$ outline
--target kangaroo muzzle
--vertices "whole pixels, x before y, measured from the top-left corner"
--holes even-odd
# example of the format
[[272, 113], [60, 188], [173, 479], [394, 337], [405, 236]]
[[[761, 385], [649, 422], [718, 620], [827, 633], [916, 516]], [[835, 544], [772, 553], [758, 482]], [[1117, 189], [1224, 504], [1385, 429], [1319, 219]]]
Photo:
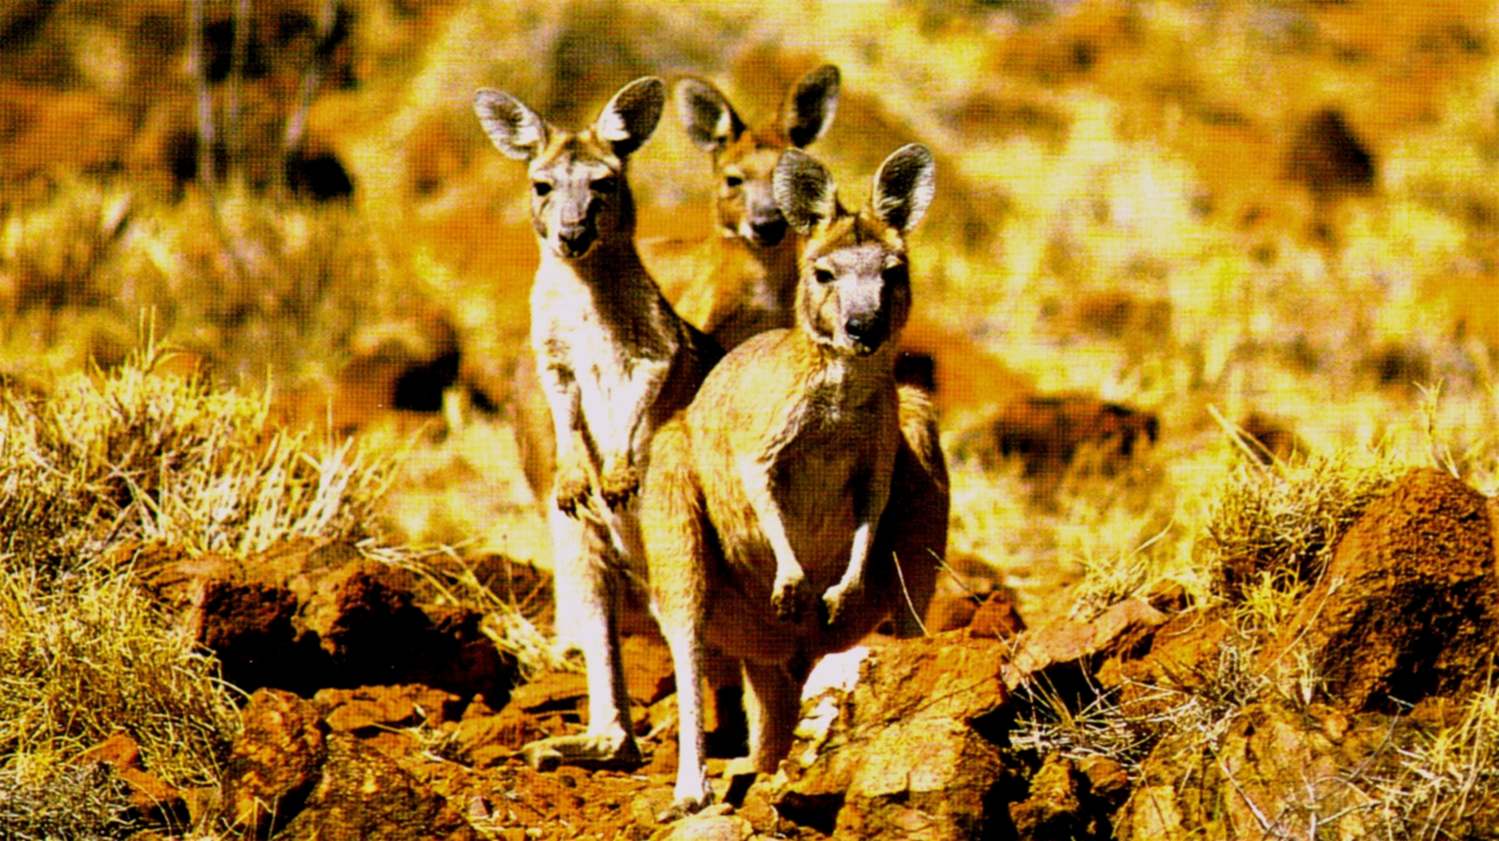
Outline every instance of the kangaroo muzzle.
[[787, 222], [775, 202], [773, 194], [770, 189], [766, 188], [751, 193], [747, 198], [747, 212], [745, 220], [740, 225], [740, 235], [753, 244], [762, 247], [772, 247], [779, 244], [786, 236], [788, 229]]

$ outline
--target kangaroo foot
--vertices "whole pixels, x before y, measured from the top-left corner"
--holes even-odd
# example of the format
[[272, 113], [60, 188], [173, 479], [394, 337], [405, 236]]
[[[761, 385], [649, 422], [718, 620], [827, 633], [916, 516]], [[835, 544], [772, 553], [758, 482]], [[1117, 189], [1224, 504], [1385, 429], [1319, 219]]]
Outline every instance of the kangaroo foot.
[[640, 766], [644, 759], [633, 737], [621, 733], [617, 734], [585, 734], [554, 737], [535, 741], [523, 746], [516, 754], [537, 770], [546, 771], [554, 769], [560, 765], [566, 765], [597, 769], [629, 770]]

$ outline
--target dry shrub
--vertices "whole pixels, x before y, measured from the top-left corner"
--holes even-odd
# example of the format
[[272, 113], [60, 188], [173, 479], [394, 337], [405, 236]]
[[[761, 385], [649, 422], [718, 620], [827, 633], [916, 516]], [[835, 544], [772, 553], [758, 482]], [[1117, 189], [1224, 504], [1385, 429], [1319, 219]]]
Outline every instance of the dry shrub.
[[369, 524], [390, 470], [385, 462], [365, 458], [350, 443], [316, 439], [311, 433], [273, 428], [268, 422], [268, 394], [252, 397], [211, 389], [204, 380], [152, 373], [169, 354], [151, 345], [134, 362], [110, 373], [66, 377], [46, 401], [7, 400], [0, 408], [0, 478], [7, 502], [0, 510], [0, 548], [7, 552], [5, 566], [48, 574], [85, 568], [114, 544], [152, 538], [196, 552], [215, 550], [249, 554], [292, 536], [331, 537], [355, 542], [370, 536]]
[[232, 689], [221, 682], [216, 661], [134, 582], [126, 549], [148, 539], [194, 552], [250, 553], [299, 536], [358, 542], [373, 537], [374, 507], [389, 475], [387, 463], [362, 457], [348, 442], [325, 441], [267, 426], [268, 398], [212, 390], [204, 381], [155, 372], [168, 354], [148, 340], [144, 349], [118, 370], [67, 377], [45, 396], [0, 392], [0, 619], [0, 824], [18, 837], [97, 837], [123, 834], [129, 816], [122, 793], [77, 763], [80, 753], [120, 730], [139, 743], [145, 768], [176, 785], [211, 785], [239, 724]]
[[1358, 519], [1370, 502], [1382, 495], [1407, 467], [1391, 459], [1375, 459], [1371, 464], [1355, 464], [1351, 452], [1336, 456], [1295, 459], [1268, 467], [1246, 460], [1231, 473], [1210, 517], [1202, 550], [1207, 562], [1215, 569], [1219, 591], [1231, 601], [1240, 602], [1259, 583], [1268, 579], [1281, 591], [1315, 580], [1330, 558], [1338, 539]]

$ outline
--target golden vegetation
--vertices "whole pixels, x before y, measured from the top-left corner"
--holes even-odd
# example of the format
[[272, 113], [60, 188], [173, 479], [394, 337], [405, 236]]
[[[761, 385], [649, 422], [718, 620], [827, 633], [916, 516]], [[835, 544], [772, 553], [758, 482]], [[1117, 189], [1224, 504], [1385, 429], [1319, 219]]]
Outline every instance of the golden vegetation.
[[[238, 134], [247, 149], [212, 192], [178, 170], [195, 156], [195, 96], [180, 2], [23, 4], [0, 14], [0, 30], [26, 42], [0, 52], [0, 676], [0, 803], [27, 803], [31, 835], [112, 832], [120, 801], [68, 759], [119, 726], [133, 731], [154, 770], [181, 782], [212, 780], [216, 753], [232, 730], [232, 694], [132, 585], [119, 548], [157, 539], [198, 551], [248, 552], [291, 534], [375, 536], [544, 561], [546, 555], [502, 417], [460, 408], [417, 424], [371, 423], [356, 446], [324, 438], [325, 396], [372, 326], [438, 312], [457, 329], [467, 375], [501, 382], [526, 332], [525, 294], [535, 260], [518, 170], [491, 153], [468, 108], [474, 88], [499, 84], [564, 123], [590, 114], [619, 84], [646, 73], [694, 72], [714, 79], [749, 116], [768, 113], [802, 71], [836, 62], [844, 80], [839, 116], [815, 151], [849, 185], [899, 143], [922, 141], [938, 154], [938, 197], [912, 248], [917, 316], [952, 330], [947, 360], [993, 360], [938, 380], [962, 391], [943, 402], [948, 452], [1014, 390], [1083, 391], [1157, 412], [1161, 441], [1118, 471], [1093, 470], [1084, 458], [1040, 493], [1015, 461], [953, 463], [953, 548], [1003, 572], [1030, 623], [1176, 587], [1189, 605], [1227, 605], [1236, 640], [1203, 693], [1177, 700], [1200, 712], [1141, 721], [1117, 706], [1092, 709], [1072, 733], [1038, 721], [1036, 743], [1131, 756], [1188, 720], [1203, 740], [1266, 693], [1249, 664], [1354, 515], [1406, 466], [1439, 465], [1489, 494], [1499, 490], [1495, 384], [1499, 313], [1499, 41], [1490, 4], [1389, 2], [885, 3], [643, 4], [356, 0], [306, 118], [309, 150], [338, 156], [354, 189], [347, 199], [315, 204], [282, 182], [279, 131], [295, 114], [319, 3], [255, 1], [269, 81], [243, 83]], [[1440, 827], [1467, 804], [1495, 797], [1493, 691], [1446, 724], [1416, 729], [1369, 797], [1416, 827]], [[668, 116], [631, 165], [644, 236], [706, 231], [710, 166]], [[1264, 465], [1229, 430], [1254, 411], [1277, 417], [1310, 451]], [[190, 355], [130, 357], [142, 312], [154, 311], [158, 331]], [[1313, 129], [1330, 110], [1358, 141], [1369, 162]], [[219, 125], [228, 126], [228, 80], [214, 86]], [[450, 598], [484, 600], [483, 587], [451, 583]], [[210, 22], [228, 21], [231, 3], [206, 3]], [[316, 431], [277, 427], [283, 408]], [[70, 825], [57, 803], [82, 803]]]

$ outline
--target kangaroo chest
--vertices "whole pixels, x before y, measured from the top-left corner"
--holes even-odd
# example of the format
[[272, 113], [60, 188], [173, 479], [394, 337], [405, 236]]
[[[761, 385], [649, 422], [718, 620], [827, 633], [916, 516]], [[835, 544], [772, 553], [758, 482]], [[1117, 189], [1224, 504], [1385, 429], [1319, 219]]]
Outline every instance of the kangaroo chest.
[[576, 277], [540, 272], [533, 286], [531, 300], [532, 321], [531, 334], [533, 348], [541, 362], [576, 385], [585, 419], [591, 424], [606, 422], [614, 415], [624, 416], [642, 396], [635, 382], [643, 371], [671, 360], [677, 344], [666, 332], [646, 295], [602, 296]]

